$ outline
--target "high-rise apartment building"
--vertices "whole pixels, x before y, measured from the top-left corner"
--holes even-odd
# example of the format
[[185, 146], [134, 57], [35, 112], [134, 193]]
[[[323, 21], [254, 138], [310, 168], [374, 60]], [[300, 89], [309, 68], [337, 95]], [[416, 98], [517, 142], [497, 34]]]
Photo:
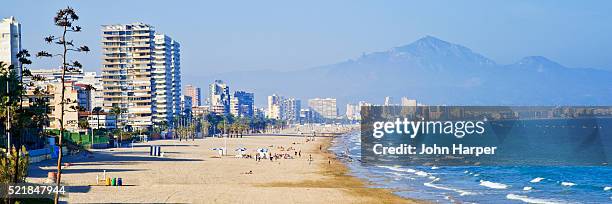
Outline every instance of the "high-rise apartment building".
[[184, 89], [184, 93], [187, 97], [188, 96], [192, 97], [193, 106], [195, 107], [198, 106], [202, 106], [201, 101], [201, 89], [192, 85], [186, 85]]
[[283, 99], [282, 96], [281, 96], [274, 94], [270, 96], [268, 96], [266, 117], [271, 119], [275, 119], [279, 120], [282, 119], [282, 103]]
[[384, 105], [387, 106], [395, 105], [393, 103], [393, 98], [390, 96], [386, 96], [384, 101]]
[[402, 97], [401, 100], [401, 105], [404, 106], [417, 106], [417, 102], [416, 99], [410, 99], [406, 97]]
[[231, 96], [230, 107], [230, 113], [235, 116], [239, 117], [243, 117], [252, 118], [254, 115], [254, 93], [247, 92], [243, 91], [236, 91], [232, 97]]
[[272, 119], [283, 120], [287, 121], [289, 123], [299, 123], [300, 117], [301, 101], [297, 99], [293, 98], [287, 98], [274, 94], [268, 97], [268, 108], [267, 117]]
[[346, 109], [346, 116], [348, 120], [358, 120], [361, 118], [360, 115], [360, 109], [359, 105], [355, 104], [347, 104]]
[[291, 98], [286, 98], [281, 102], [282, 106], [282, 119], [288, 122], [289, 123], [295, 124], [300, 122], [300, 116], [301, 102], [299, 99]]
[[103, 36], [102, 44], [103, 58], [102, 66], [103, 95], [104, 99], [103, 104], [105, 110], [109, 111], [114, 107], [121, 107], [124, 111], [117, 119], [117, 123], [120, 128], [126, 125], [139, 129], [143, 129], [164, 121], [172, 121], [172, 117], [180, 112], [180, 45], [167, 36], [160, 34], [156, 35], [153, 26], [141, 23], [106, 25], [102, 28]]
[[230, 93], [229, 86], [221, 80], [216, 80], [210, 84], [209, 95], [210, 111], [218, 114], [225, 115], [230, 113]]
[[309, 106], [312, 110], [314, 114], [314, 117], [324, 120], [337, 119], [338, 117], [338, 111], [337, 107], [336, 100], [335, 98], [316, 98], [312, 99], [309, 99], [308, 104]]
[[171, 62], [170, 66], [171, 68], [172, 88], [172, 92], [173, 96], [172, 101], [174, 109], [174, 115], [181, 113], [181, 105], [180, 107], [181, 102], [182, 90], [181, 86], [180, 55], [180, 44], [176, 41], [173, 40], [171, 44]]
[[16, 56], [19, 51], [22, 50], [21, 37], [21, 25], [15, 18], [11, 16], [12, 17], [1, 19], [0, 22], [0, 61], [1, 61], [8, 65], [14, 65], [16, 69], [18, 76], [21, 76], [21, 71], [20, 67], [21, 65], [18, 60]]
[[151, 76], [153, 83], [152, 92], [153, 124], [160, 124], [169, 121], [173, 121], [174, 115], [181, 114], [180, 75], [180, 49], [179, 44], [166, 35], [162, 34], [154, 34], [154, 47], [152, 69]]

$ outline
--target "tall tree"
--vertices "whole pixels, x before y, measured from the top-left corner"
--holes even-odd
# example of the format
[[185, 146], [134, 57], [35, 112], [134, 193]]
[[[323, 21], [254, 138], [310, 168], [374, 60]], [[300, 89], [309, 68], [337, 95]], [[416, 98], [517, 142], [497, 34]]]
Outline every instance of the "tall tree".
[[[70, 7], [59, 10], [54, 18], [54, 24], [61, 29], [61, 36], [55, 36], [51, 35], [44, 38], [45, 42], [49, 44], [55, 44], [61, 47], [61, 53], [54, 54], [44, 51], [37, 52], [37, 57], [60, 57], [62, 62], [61, 88], [60, 115], [59, 121], [60, 127], [60, 134], [58, 138], [58, 142], [59, 152], [57, 162], [57, 177], [56, 184], [59, 188], [61, 181], [62, 166], [61, 164], [63, 155], [62, 154], [64, 126], [64, 122], [65, 106], [67, 101], [65, 97], [66, 86], [65, 76], [67, 72], [80, 72], [82, 68], [82, 64], [75, 60], [70, 62], [68, 56], [69, 52], [87, 52], [91, 50], [86, 46], [77, 46], [72, 40], [68, 39], [68, 33], [76, 33], [81, 32], [82, 28], [74, 23], [79, 20], [79, 17], [74, 9]], [[54, 202], [58, 204], [59, 198], [59, 193], [56, 192]]]
[[[126, 111], [125, 109], [120, 107], [117, 105], [116, 105], [112, 107], [110, 111], [110, 114], [115, 116], [116, 121], [119, 121], [119, 117]], [[125, 128], [125, 125], [123, 124], [119, 125], [121, 126], [117, 125], [117, 129], [116, 129], [119, 134], [119, 141], [121, 142], [123, 134], [123, 128]]]
[[100, 121], [100, 113], [104, 111], [102, 108], [103, 107], [95, 107], [92, 109], [92, 113], [93, 111], [96, 115], [97, 117], [97, 128], [95, 129], [99, 130], [101, 128]]

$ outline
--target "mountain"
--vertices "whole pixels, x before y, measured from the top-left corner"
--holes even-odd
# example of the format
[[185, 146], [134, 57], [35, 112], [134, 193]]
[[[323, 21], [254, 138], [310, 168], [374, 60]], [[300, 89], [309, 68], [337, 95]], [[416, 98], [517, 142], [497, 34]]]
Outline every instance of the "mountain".
[[385, 96], [393, 96], [397, 100], [402, 96], [416, 98], [420, 103], [431, 104], [463, 105], [612, 105], [612, 72], [605, 70], [569, 68], [541, 56], [526, 57], [511, 65], [500, 65], [466, 47], [441, 40], [431, 36], [427, 36], [407, 45], [393, 48], [387, 51], [366, 54], [358, 58], [334, 64], [296, 71], [259, 71], [226, 73], [205, 77], [204, 80], [222, 79], [229, 83], [232, 88], [245, 89], [255, 91], [257, 104], [265, 104], [266, 96], [273, 93], [305, 99], [316, 97], [334, 97], [338, 99], [338, 107], [344, 107], [344, 103], [353, 103], [363, 100], [380, 104]]

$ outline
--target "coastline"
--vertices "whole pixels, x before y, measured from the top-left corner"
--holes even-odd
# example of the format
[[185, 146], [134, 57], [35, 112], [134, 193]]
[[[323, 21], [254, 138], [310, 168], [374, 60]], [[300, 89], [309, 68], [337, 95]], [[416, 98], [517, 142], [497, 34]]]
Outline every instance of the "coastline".
[[359, 203], [427, 203], [427, 202], [419, 200], [401, 197], [393, 193], [393, 191], [389, 189], [377, 188], [370, 187], [366, 184], [369, 182], [349, 174], [350, 170], [346, 164], [339, 160], [336, 156], [329, 148], [332, 144], [333, 137], [326, 137], [324, 138], [319, 138], [318, 143], [322, 145], [319, 154], [330, 159], [329, 163], [320, 165], [320, 174], [330, 178], [323, 180], [307, 180], [299, 182], [280, 182], [267, 184], [266, 186], [281, 187], [297, 187], [320, 188], [337, 188], [342, 189], [351, 195], [359, 199]]
[[[65, 161], [71, 165], [64, 169], [63, 184], [68, 186], [69, 193], [63, 200], [73, 203], [101, 203], [134, 202], [157, 203], [162, 202], [185, 203], [251, 203], [255, 202], [274, 203], [320, 203], [324, 202], [345, 203], [417, 203], [417, 201], [402, 198], [385, 189], [367, 187], [366, 182], [348, 174], [348, 168], [326, 149], [330, 146], [331, 137], [320, 138], [307, 142], [305, 137], [276, 136], [257, 135], [240, 138], [214, 138], [198, 139], [194, 141], [159, 140], [136, 144], [133, 148], [117, 148], [96, 150], [90, 155], [77, 155], [68, 157]], [[256, 161], [256, 159], [236, 158], [233, 150], [238, 147], [247, 147], [247, 154], [253, 154], [257, 148], [269, 148], [272, 153], [295, 155], [293, 151], [301, 151], [301, 156], [296, 156], [292, 159], [285, 159]], [[31, 166], [28, 182], [43, 183], [46, 179], [47, 172], [54, 171], [55, 160], [48, 160]], [[121, 177], [125, 186], [105, 186], [95, 184], [96, 177], [102, 177], [104, 169], [108, 177]], [[165, 153], [164, 157], [152, 157], [148, 155], [149, 145], [159, 145]], [[214, 148], [222, 147], [226, 141], [229, 152], [228, 156], [219, 157]], [[314, 161], [308, 161], [311, 154]], [[289, 147], [295, 148], [289, 151]]]

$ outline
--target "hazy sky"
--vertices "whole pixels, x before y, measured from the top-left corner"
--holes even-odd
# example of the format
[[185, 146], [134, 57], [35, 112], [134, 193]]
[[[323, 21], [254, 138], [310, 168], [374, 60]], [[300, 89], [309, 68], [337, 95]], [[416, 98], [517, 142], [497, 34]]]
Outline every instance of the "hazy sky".
[[[112, 0], [92, 1], [59, 1], [10, 0], [1, 2], [0, 17], [15, 16], [22, 24], [24, 46], [32, 52], [47, 48], [42, 39], [49, 34], [59, 34], [59, 30], [53, 26], [52, 18], [57, 10], [68, 5], [77, 9], [84, 32], [76, 35], [77, 40], [90, 46], [94, 52], [77, 56], [85, 66], [86, 71], [100, 71], [100, 25], [107, 24], [142, 22], [155, 26], [157, 31], [170, 35], [182, 44], [182, 60], [183, 78], [186, 83], [197, 82], [198, 76], [230, 71], [267, 69], [282, 70], [300, 69], [339, 62], [370, 52], [379, 51], [410, 43], [425, 35], [431, 35], [447, 41], [464, 45], [502, 64], [512, 63], [524, 56], [541, 55], [571, 67], [592, 67], [612, 69], [612, 1], [420, 1], [313, 1], [185, 1], [181, 0], [167, 1]], [[34, 68], [57, 67], [57, 63], [35, 59]], [[199, 82], [195, 85], [204, 86], [209, 82]]]

